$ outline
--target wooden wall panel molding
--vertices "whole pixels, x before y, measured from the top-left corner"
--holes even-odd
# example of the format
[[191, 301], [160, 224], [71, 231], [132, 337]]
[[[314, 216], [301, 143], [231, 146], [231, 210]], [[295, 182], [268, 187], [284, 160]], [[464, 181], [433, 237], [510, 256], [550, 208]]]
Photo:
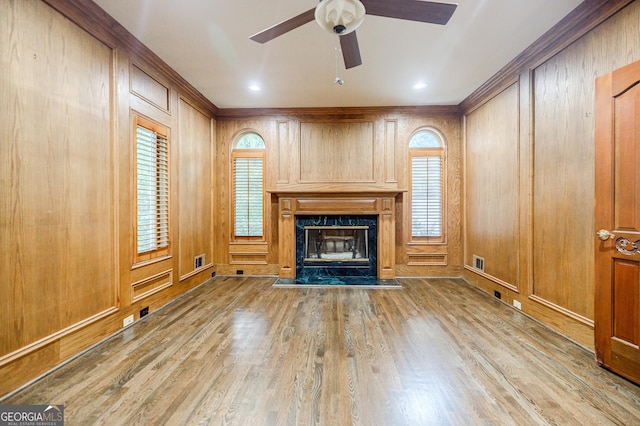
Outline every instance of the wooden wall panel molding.
[[314, 213], [324, 214], [321, 212], [333, 212], [331, 213], [342, 212], [345, 214], [354, 213], [364, 214], [369, 213], [378, 213], [378, 199], [374, 198], [322, 198], [310, 198], [300, 198], [296, 200], [296, 213], [308, 213], [316, 214]]
[[148, 102], [166, 112], [171, 113], [170, 108], [170, 88], [158, 81], [136, 65], [131, 62], [130, 73], [130, 91], [135, 94], [141, 97]]
[[397, 184], [396, 171], [396, 162], [397, 130], [398, 124], [397, 119], [386, 119], [384, 122], [384, 145], [385, 149], [383, 158], [384, 162], [384, 182], [388, 183]]
[[192, 275], [196, 269], [194, 262], [196, 257], [204, 256], [203, 266], [213, 263], [213, 254], [212, 237], [214, 233], [213, 214], [213, 196], [212, 189], [214, 184], [213, 171], [213, 151], [214, 143], [211, 139], [211, 119], [191, 105], [187, 100], [180, 98], [179, 102], [178, 139], [172, 146], [177, 150], [177, 162], [178, 190], [177, 216], [178, 228], [179, 275], [181, 280]]
[[278, 175], [277, 184], [288, 184], [290, 181], [290, 173], [291, 149], [292, 151], [289, 127], [289, 120], [277, 120], [278, 132], [277, 140], [278, 148]]
[[438, 265], [447, 266], [447, 253], [407, 253], [408, 259], [407, 266], [431, 266]]
[[[4, 36], [0, 40], [0, 48], [6, 60], [0, 63], [0, 74], [11, 83], [0, 86], [0, 97], [6, 125], [0, 127], [0, 187], [0, 215], [3, 219], [0, 231], [1, 281], [7, 285], [0, 286], [0, 329], [3, 337], [0, 341], [0, 356], [31, 348], [34, 342], [50, 341], [70, 329], [116, 307], [119, 288], [117, 244], [115, 154], [112, 120], [114, 86], [114, 51], [41, 2], [0, 2]], [[20, 56], [9, 52], [24, 52]]]
[[89, 325], [97, 322], [119, 311], [116, 307], [112, 307], [95, 314], [76, 323], [50, 334], [45, 337], [30, 343], [12, 352], [4, 354], [0, 357], [0, 367], [1, 367], [45, 347], [57, 342], [62, 338], [71, 334]]
[[485, 258], [485, 273], [500, 282], [518, 288], [519, 284], [519, 253], [520, 249], [519, 182], [520, 178], [519, 155], [520, 146], [519, 121], [519, 84], [512, 84], [509, 88], [487, 102], [466, 117], [465, 158], [466, 162], [465, 179], [465, 265], [471, 265], [473, 254]]
[[[229, 255], [227, 263], [234, 268], [232, 273], [235, 274], [237, 270], [244, 270], [246, 266], [265, 265], [269, 265], [270, 247], [268, 243], [264, 241], [246, 242], [236, 242], [230, 242], [228, 245], [228, 251]], [[251, 274], [248, 270], [246, 274]]]
[[376, 182], [375, 151], [377, 149], [373, 121], [355, 121], [353, 122], [300, 122], [300, 139], [299, 143], [300, 157], [300, 170], [299, 183], [360, 182]]
[[236, 252], [230, 251], [229, 256], [230, 254], [229, 265], [267, 265], [267, 253], [251, 252]]
[[99, 40], [113, 48], [120, 48], [134, 55], [137, 62], [145, 68], [149, 67], [161, 74], [176, 89], [184, 96], [199, 104], [206, 111], [214, 117], [218, 109], [211, 101], [206, 98], [181, 76], [164, 62], [154, 53], [137, 39], [95, 3], [84, 0], [42, 0]]
[[300, 120], [336, 120], [345, 119], [349, 120], [379, 115], [385, 116], [398, 115], [411, 115], [457, 119], [459, 116], [459, 107], [452, 105], [450, 106], [412, 106], [400, 107], [396, 106], [380, 107], [350, 107], [328, 108], [222, 108], [217, 110], [216, 119], [221, 120], [240, 120], [249, 118], [270, 116], [275, 117], [295, 117]]
[[529, 299], [542, 305], [555, 311], [559, 313], [575, 320], [583, 324], [592, 328], [594, 327], [594, 320], [580, 315], [570, 310], [537, 296], [533, 294], [529, 295]]
[[511, 283], [507, 282], [496, 277], [490, 274], [484, 272], [473, 267], [468, 265], [464, 265], [464, 269], [494, 283], [512, 291], [515, 293], [520, 293], [519, 288]]
[[532, 100], [533, 120], [532, 126], [535, 137], [533, 144], [533, 175], [532, 208], [533, 232], [532, 293], [538, 298], [583, 318], [593, 319], [594, 287], [594, 178], [595, 144], [594, 133], [595, 77], [609, 72], [630, 62], [640, 59], [640, 31], [638, 24], [640, 17], [640, 2], [635, 2], [532, 71], [533, 96]]
[[173, 270], [167, 270], [131, 284], [131, 298], [132, 302], [136, 302], [162, 290], [172, 285], [173, 281]]

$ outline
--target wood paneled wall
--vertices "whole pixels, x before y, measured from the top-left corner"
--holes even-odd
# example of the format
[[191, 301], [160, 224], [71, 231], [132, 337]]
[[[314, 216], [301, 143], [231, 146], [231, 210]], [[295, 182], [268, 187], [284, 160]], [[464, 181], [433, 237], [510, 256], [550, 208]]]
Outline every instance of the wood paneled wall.
[[119, 291], [116, 264], [117, 240], [114, 199], [116, 193], [114, 164], [116, 148], [111, 125], [113, 51], [44, 5], [38, 2], [0, 2], [2, 26], [0, 74], [4, 77], [0, 92], [3, 122], [0, 126], [0, 238], [1, 243], [0, 292], [0, 355], [6, 355], [74, 326], [96, 315], [102, 316], [115, 311]]
[[[132, 314], [138, 320], [140, 308], [148, 306], [152, 312], [185, 291], [207, 280], [212, 271], [213, 197], [214, 116], [217, 109], [96, 7], [86, 2], [56, 0], [40, 1], [9, 0], [0, 2], [0, 76], [0, 109], [3, 115], [0, 127], [0, 350], [0, 396], [8, 392], [122, 328], [124, 318]], [[133, 172], [134, 135], [133, 118], [138, 113], [170, 129], [171, 254], [159, 261], [133, 264], [133, 225], [135, 218]], [[205, 265], [195, 271], [193, 257], [205, 254]]]
[[[179, 200], [178, 211], [179, 233], [179, 270], [180, 280], [184, 280], [195, 274], [199, 273], [201, 269], [207, 269], [213, 267], [213, 242], [212, 235], [214, 234], [212, 198], [214, 194], [213, 181], [213, 170], [211, 166], [214, 162], [215, 146], [211, 141], [215, 140], [213, 132], [215, 128], [212, 124], [211, 118], [190, 104], [184, 99], [180, 99], [179, 106], [179, 145], [178, 149], [179, 155], [178, 167], [180, 179], [177, 186]], [[196, 256], [205, 256], [200, 268], [195, 269], [194, 263]]]
[[355, 183], [365, 182], [372, 183], [376, 181], [375, 170], [376, 149], [374, 134], [374, 123], [369, 121], [361, 121], [357, 122], [300, 122], [300, 171], [299, 182], [305, 182], [328, 183], [332, 182]]
[[473, 255], [484, 258], [484, 272], [492, 277], [517, 289], [519, 281], [518, 276], [518, 261], [519, 245], [513, 243], [518, 241], [519, 223], [518, 207], [519, 189], [519, 87], [515, 83], [466, 117], [466, 159], [465, 184], [467, 199], [465, 240], [466, 244], [465, 265], [473, 265]]
[[[519, 58], [500, 75], [502, 82], [495, 82], [493, 90], [472, 96], [463, 103], [465, 119], [465, 191], [466, 195], [465, 232], [465, 278], [488, 291], [499, 290], [509, 304], [514, 299], [521, 301], [523, 310], [588, 347], [593, 347], [594, 267], [594, 111], [595, 77], [640, 59], [640, 1], [590, 2], [546, 36], [547, 50], [539, 44], [529, 49], [530, 56]], [[472, 268], [471, 258], [474, 253], [485, 257], [485, 275]], [[477, 153], [485, 149], [492, 151], [492, 160]], [[562, 33], [562, 28], [572, 29], [571, 33]]]
[[230, 153], [233, 142], [242, 131], [251, 129], [262, 135], [267, 145], [266, 188], [271, 191], [294, 193], [360, 193], [386, 191], [406, 191], [409, 187], [408, 141], [415, 131], [425, 127], [434, 128], [444, 135], [446, 146], [446, 242], [442, 244], [427, 244], [410, 241], [408, 197], [404, 194], [397, 197], [395, 202], [396, 230], [395, 252], [397, 276], [460, 276], [462, 264], [461, 226], [461, 136], [459, 115], [455, 107], [420, 108], [318, 109], [300, 111], [264, 110], [257, 112], [252, 110], [227, 112], [222, 109], [218, 116], [216, 133], [218, 154], [216, 162], [218, 195], [216, 202], [215, 244], [217, 248], [215, 260], [217, 273], [234, 274], [240, 269], [245, 274], [278, 274], [278, 198], [273, 194], [267, 213], [267, 241], [238, 243], [230, 241], [231, 229], [230, 203], [231, 183]]

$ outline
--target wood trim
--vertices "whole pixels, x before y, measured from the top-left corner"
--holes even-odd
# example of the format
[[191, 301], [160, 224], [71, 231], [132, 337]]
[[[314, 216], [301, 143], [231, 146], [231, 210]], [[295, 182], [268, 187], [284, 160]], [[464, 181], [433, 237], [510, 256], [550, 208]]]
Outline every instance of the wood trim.
[[219, 109], [180, 75], [128, 31], [119, 23], [96, 4], [91, 1], [81, 0], [42, 0], [47, 4], [99, 40], [112, 48], [121, 48], [135, 56], [139, 59], [138, 63], [143, 63], [147, 68], [151, 68], [156, 71], [165, 79], [171, 82], [172, 87], [201, 105], [210, 115], [215, 116]]
[[444, 266], [448, 265], [448, 253], [407, 253], [408, 261], [406, 266], [430, 266], [439, 265]]
[[59, 339], [115, 313], [120, 310], [116, 307], [112, 307], [79, 322], [50, 335], [24, 346], [17, 350], [0, 357], [0, 367], [29, 354], [54, 342]]
[[489, 280], [510, 290], [516, 293], [521, 293], [517, 286], [513, 285], [491, 275], [486, 273], [467, 265], [464, 265], [464, 269], [474, 273], [485, 278], [485, 279]]
[[267, 192], [279, 196], [291, 198], [308, 198], [312, 193], [314, 197], [324, 196], [335, 197], [345, 196], [372, 197], [389, 197], [394, 198], [399, 194], [409, 191], [405, 189], [392, 190], [386, 189], [373, 189], [369, 187], [361, 189], [353, 186], [344, 185], [340, 185], [336, 188], [328, 188], [321, 190], [306, 191], [299, 186], [300, 185], [291, 187], [291, 189], [267, 189]]
[[168, 255], [161, 256], [138, 262], [132, 264], [130, 269], [133, 270], [145, 267], [152, 264], [160, 262], [165, 261], [174, 257], [170, 254], [166, 254]]
[[233, 252], [229, 251], [229, 265], [268, 265], [267, 258], [268, 253], [262, 252]]
[[[131, 222], [133, 227], [132, 238], [132, 265], [139, 264], [158, 259], [162, 259], [171, 254], [173, 249], [172, 221], [172, 194], [171, 187], [173, 182], [172, 173], [172, 142], [171, 129], [164, 125], [148, 118], [135, 110], [132, 110], [131, 141], [133, 171], [131, 176], [132, 180], [132, 197]], [[166, 139], [167, 147], [167, 176], [168, 186], [167, 190], [168, 206], [168, 222], [167, 226], [168, 238], [168, 245], [165, 247], [142, 253], [138, 253], [137, 248], [138, 222], [138, 211], [137, 207], [138, 197], [137, 186], [138, 188], [138, 175], [136, 166], [137, 162], [137, 129], [138, 125], [154, 132]]]
[[[155, 106], [163, 112], [171, 115], [171, 88], [166, 84], [159, 81], [138, 65], [132, 60], [129, 65], [130, 69], [129, 73], [130, 77], [129, 82], [129, 92], [141, 98], [151, 105]], [[166, 98], [164, 100], [164, 105], [151, 99], [151, 97], [144, 93], [143, 90], [136, 90], [136, 74], [136, 70], [144, 75], [149, 83], [154, 83], [158, 86], [164, 89]]]
[[[599, 229], [612, 229], [614, 224], [614, 207], [611, 197], [615, 174], [614, 163], [614, 153], [612, 148], [614, 107], [612, 98], [613, 86], [613, 72], [597, 77], [595, 88], [596, 92], [595, 139], [596, 143], [594, 168], [595, 172], [595, 201], [594, 232]], [[605, 260], [604, 256], [598, 256], [599, 244], [596, 243], [594, 254], [594, 272], [595, 290], [594, 321], [598, 323], [598, 330], [595, 334], [594, 342], [596, 351], [596, 358], [599, 363], [606, 366], [611, 366], [611, 342], [610, 338], [613, 322], [611, 308], [607, 309], [602, 308], [606, 306], [611, 307], [613, 300], [611, 287], [612, 275], [612, 265], [606, 265], [612, 260]]]
[[[500, 90], [485, 99], [472, 110], [463, 115], [463, 162], [462, 173], [464, 209], [463, 218], [463, 261], [465, 268], [505, 287], [518, 292], [521, 285], [521, 262], [523, 251], [523, 242], [522, 235], [523, 225], [521, 208], [523, 192], [521, 187], [524, 183], [522, 172], [522, 115], [521, 77], [517, 75], [512, 79], [506, 80], [507, 85], [500, 86]], [[515, 120], [517, 129], [515, 129], [516, 141], [516, 167], [517, 173], [515, 187], [515, 195], [516, 211], [514, 216], [515, 222], [515, 235], [517, 239], [515, 246], [515, 269], [513, 278], [514, 284], [502, 280], [491, 275], [477, 270], [466, 265], [469, 254], [468, 230], [469, 212], [468, 189], [469, 179], [467, 175], [468, 169], [468, 160], [467, 156], [469, 139], [468, 135], [469, 117], [485, 106], [490, 107], [489, 103], [513, 88], [515, 88], [515, 92], [517, 107]]]
[[[388, 159], [396, 159], [396, 148], [398, 145], [397, 139], [398, 139], [398, 119], [384, 119], [384, 154], [383, 158]], [[398, 182], [396, 174], [396, 161], [386, 161], [384, 168], [384, 182], [390, 184], [397, 184]]]
[[518, 74], [556, 54], [625, 7], [634, 1], [632, 0], [587, 0], [582, 3], [564, 18], [499, 71], [490, 79], [478, 88], [459, 105], [460, 111], [466, 114], [476, 108], [494, 93], [502, 91], [505, 86], [505, 81], [512, 79]]
[[[136, 302], [162, 290], [171, 286], [173, 282], [173, 269], [167, 270], [138, 281], [131, 284], [131, 298], [132, 302]], [[155, 281], [160, 281], [164, 277], [168, 278], [168, 281], [155, 286], [148, 290], [143, 292], [136, 296], [136, 288], [139, 287], [141, 288], [145, 286], [150, 284]]]
[[217, 110], [216, 119], [221, 120], [235, 120], [243, 118], [271, 116], [291, 118], [293, 116], [317, 120], [324, 116], [333, 121], [343, 118], [348, 120], [357, 119], [363, 119], [370, 115], [416, 114], [434, 117], [447, 116], [458, 117], [460, 112], [459, 106], [453, 105], [445, 105], [441, 106], [414, 106], [354, 107], [286, 108], [230, 108]]
[[574, 312], [553, 303], [533, 294], [528, 296], [529, 299], [555, 311], [560, 313], [577, 321], [592, 328], [594, 327], [594, 321], [588, 318], [582, 316]]
[[374, 198], [368, 198], [363, 198], [351, 199], [329, 198], [307, 198], [297, 199], [295, 203], [295, 209], [297, 214], [317, 214], [329, 211], [335, 214], [342, 213], [352, 213], [365, 214], [367, 213], [378, 214], [378, 200]]
[[205, 271], [206, 270], [214, 267], [214, 264], [211, 262], [205, 265], [186, 274], [179, 277], [179, 281], [183, 281], [188, 279]]

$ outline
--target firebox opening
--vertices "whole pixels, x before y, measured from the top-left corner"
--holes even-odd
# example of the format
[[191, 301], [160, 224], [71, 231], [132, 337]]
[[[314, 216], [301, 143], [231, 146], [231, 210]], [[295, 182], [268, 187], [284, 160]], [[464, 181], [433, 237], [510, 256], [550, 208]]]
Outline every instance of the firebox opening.
[[306, 279], [310, 280], [323, 279], [331, 277], [377, 277], [377, 215], [301, 215], [296, 217], [296, 279]]
[[369, 258], [368, 237], [369, 226], [304, 226], [304, 261], [305, 265], [336, 263], [346, 263], [368, 267]]

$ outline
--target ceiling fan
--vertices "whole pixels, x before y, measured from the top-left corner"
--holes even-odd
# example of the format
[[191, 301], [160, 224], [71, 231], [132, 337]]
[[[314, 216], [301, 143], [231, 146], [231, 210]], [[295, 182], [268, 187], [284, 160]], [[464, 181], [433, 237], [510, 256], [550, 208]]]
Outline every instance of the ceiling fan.
[[365, 14], [444, 25], [449, 20], [458, 5], [454, 4], [415, 0], [320, 0], [318, 6], [294, 17], [277, 24], [250, 37], [254, 41], [264, 43], [314, 20], [324, 29], [339, 36], [344, 61], [346, 70], [362, 64], [358, 43], [355, 30], [363, 21]]

